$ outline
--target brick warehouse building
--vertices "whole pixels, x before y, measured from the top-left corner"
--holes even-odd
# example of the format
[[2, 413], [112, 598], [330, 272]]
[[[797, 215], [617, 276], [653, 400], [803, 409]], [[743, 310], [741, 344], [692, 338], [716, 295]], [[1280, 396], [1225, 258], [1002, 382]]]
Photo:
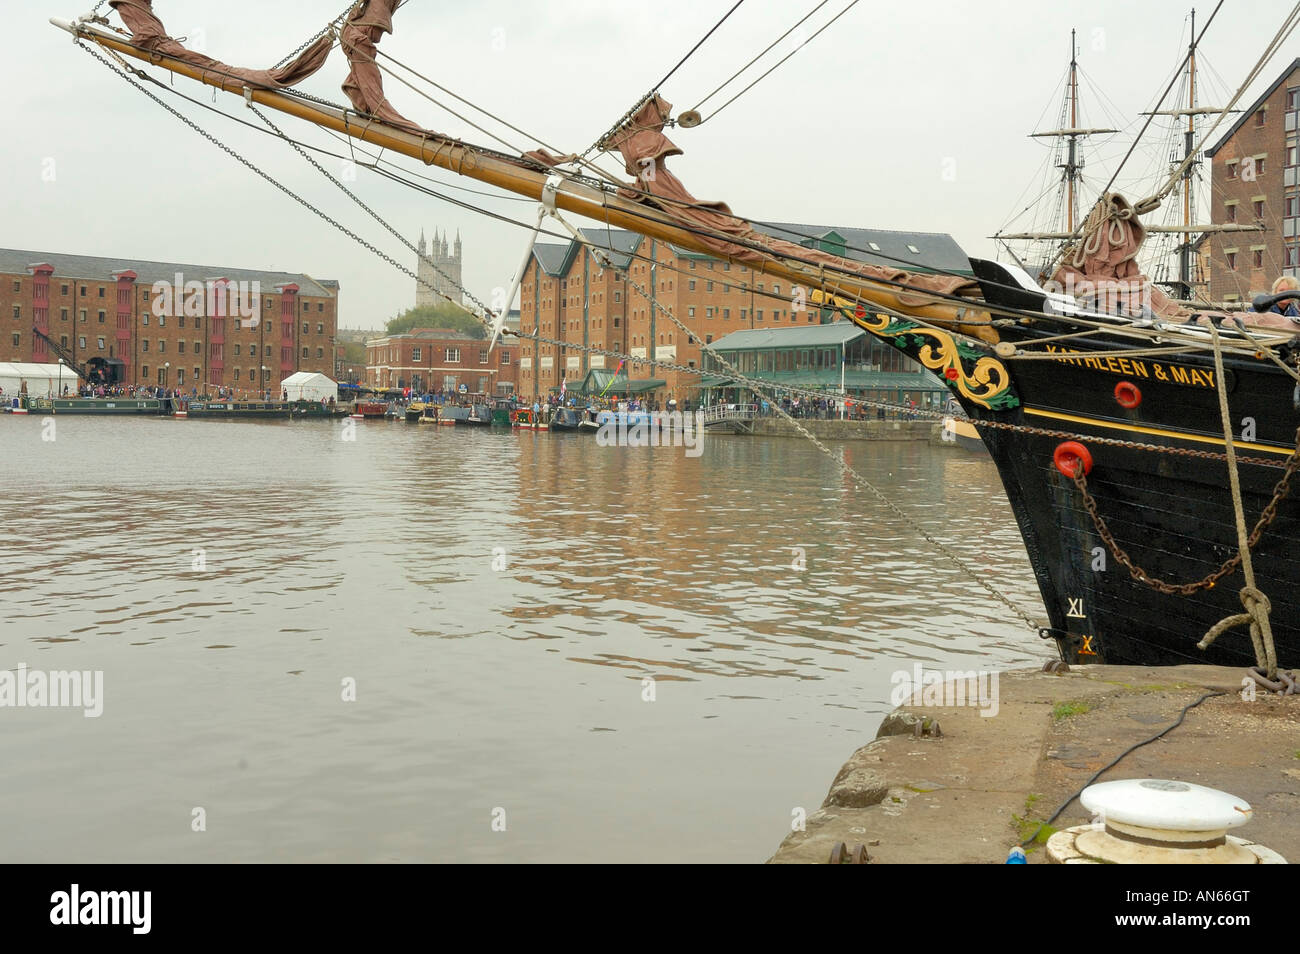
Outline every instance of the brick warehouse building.
[[[630, 232], [600, 228], [581, 230], [585, 238], [608, 254], [613, 269], [603, 269], [587, 247], [577, 242], [536, 244], [521, 286], [518, 391], [524, 397], [545, 396], [562, 383], [583, 378], [589, 369], [607, 367], [605, 357], [566, 347], [570, 343], [701, 368], [701, 346], [741, 329], [817, 324], [834, 317], [803, 306], [804, 298], [782, 280]], [[948, 235], [781, 224], [763, 226], [770, 234], [866, 263], [900, 265], [919, 272], [939, 270], [970, 274], [970, 262]], [[661, 379], [660, 397], [693, 398], [701, 383], [701, 374], [670, 371], [645, 364], [623, 369], [631, 379]], [[690, 330], [687, 336], [662, 312], [667, 307]], [[563, 346], [529, 340], [530, 335], [561, 340]], [[629, 278], [651, 294], [651, 300], [631, 287]]]
[[373, 388], [412, 388], [418, 391], [456, 391], [463, 383], [468, 393], [480, 393], [503, 397], [514, 393], [517, 385], [518, 351], [513, 339], [503, 338], [489, 354], [489, 341], [446, 329], [416, 329], [411, 332], [368, 339], [366, 343], [366, 384]]
[[[55, 363], [63, 352], [70, 364], [113, 369], [124, 384], [206, 390], [222, 385], [243, 393], [278, 388], [281, 379], [300, 370], [333, 375], [339, 284], [299, 274], [85, 256], [0, 248], [0, 361]], [[182, 287], [193, 282], [190, 295], [156, 297], [155, 283], [177, 284], [179, 274]], [[53, 348], [32, 330], [36, 327], [59, 347]]]
[[1212, 193], [1210, 214], [1212, 224], [1262, 222], [1266, 230], [1259, 232], [1209, 234], [1209, 296], [1213, 301], [1239, 302], [1268, 291], [1276, 278], [1283, 274], [1300, 276], [1300, 156], [1297, 139], [1300, 134], [1300, 59], [1293, 60], [1253, 104], [1244, 110], [1224, 136], [1205, 153], [1211, 160]]

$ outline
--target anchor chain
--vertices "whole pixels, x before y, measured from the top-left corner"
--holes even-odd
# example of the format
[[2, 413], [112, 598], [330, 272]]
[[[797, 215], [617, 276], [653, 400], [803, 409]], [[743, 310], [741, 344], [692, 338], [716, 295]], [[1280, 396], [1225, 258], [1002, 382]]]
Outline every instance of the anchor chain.
[[[1144, 569], [1136, 564], [1114, 537], [1099, 510], [1097, 502], [1091, 494], [1081, 464], [1072, 479], [1081, 496], [1084, 506], [1093, 522], [1098, 534], [1116, 560], [1128, 570], [1133, 578], [1166, 595], [1188, 596], [1214, 587], [1220, 580], [1234, 572], [1243, 561], [1240, 549], [1218, 568], [1195, 582], [1176, 584], [1153, 577]], [[1248, 548], [1253, 550], [1276, 518], [1278, 505], [1289, 493], [1291, 479], [1300, 464], [1300, 446], [1286, 463], [1284, 474], [1275, 486], [1273, 497], [1261, 513], [1248, 539]], [[1300, 443], [1300, 430], [1296, 439]]]

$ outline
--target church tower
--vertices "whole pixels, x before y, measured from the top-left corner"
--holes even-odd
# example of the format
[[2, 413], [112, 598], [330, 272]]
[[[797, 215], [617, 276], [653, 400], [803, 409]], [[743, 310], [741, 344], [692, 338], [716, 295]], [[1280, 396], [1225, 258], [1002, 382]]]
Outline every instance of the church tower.
[[431, 245], [427, 243], [422, 229], [418, 245], [419, 257], [417, 265], [416, 308], [445, 302], [447, 297], [459, 303], [463, 300], [462, 247], [458, 229], [454, 243], [449, 247], [447, 236], [436, 230]]

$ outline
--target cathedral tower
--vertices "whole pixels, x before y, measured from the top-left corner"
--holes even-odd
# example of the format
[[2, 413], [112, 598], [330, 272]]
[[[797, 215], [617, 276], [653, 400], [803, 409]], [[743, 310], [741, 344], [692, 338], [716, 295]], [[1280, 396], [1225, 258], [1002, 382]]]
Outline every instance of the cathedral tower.
[[427, 244], [422, 230], [418, 244], [419, 258], [417, 265], [416, 307], [439, 304], [449, 298], [457, 302], [462, 302], [462, 246], [458, 230], [453, 245], [449, 248], [447, 237], [436, 231], [431, 244]]

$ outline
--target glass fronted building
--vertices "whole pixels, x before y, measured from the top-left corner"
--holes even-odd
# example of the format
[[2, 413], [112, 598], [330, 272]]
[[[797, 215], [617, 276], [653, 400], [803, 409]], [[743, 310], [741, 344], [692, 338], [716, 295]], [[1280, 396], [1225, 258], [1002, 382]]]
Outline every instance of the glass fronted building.
[[[937, 411], [943, 408], [950, 392], [940, 379], [894, 348], [879, 341], [848, 320], [818, 325], [750, 329], [734, 332], [711, 345], [743, 375], [768, 383], [767, 399], [791, 397], [790, 388], [824, 393], [827, 398], [870, 401]], [[735, 383], [715, 357], [706, 352], [700, 391], [703, 404], [753, 402], [750, 388]]]

